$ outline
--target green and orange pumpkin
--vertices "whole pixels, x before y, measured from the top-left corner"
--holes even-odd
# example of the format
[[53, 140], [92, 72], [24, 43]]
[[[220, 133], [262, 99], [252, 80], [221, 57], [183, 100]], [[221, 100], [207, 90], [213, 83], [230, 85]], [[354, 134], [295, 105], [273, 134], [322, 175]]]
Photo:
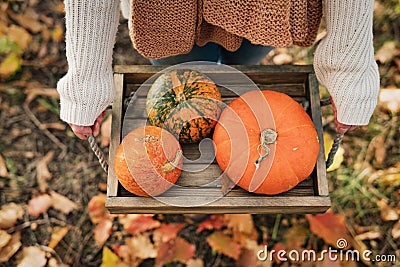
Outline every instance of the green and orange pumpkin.
[[221, 95], [217, 86], [210, 79], [200, 72], [192, 70], [179, 69], [164, 73], [158, 77], [152, 85], [147, 95], [146, 108], [150, 124], [156, 126], [164, 128], [176, 136], [183, 143], [192, 143], [197, 142], [210, 135], [219, 117], [221, 110]]
[[[260, 194], [277, 194], [289, 190], [308, 177], [314, 169], [320, 147], [316, 130], [312, 121], [308, 115], [298, 103], [286, 94], [266, 90], [264, 91], [251, 91], [244, 94], [230, 103], [223, 111], [215, 128], [213, 138], [215, 146], [217, 162], [226, 175], [238, 185], [248, 191]], [[269, 108], [263, 107], [263, 98], [267, 101]], [[276, 127], [264, 128], [267, 123]], [[267, 111], [270, 110], [272, 114]]]
[[155, 126], [144, 126], [136, 129], [126, 135], [117, 150], [114, 162], [114, 166], [116, 177], [124, 188], [128, 191], [139, 196], [156, 196], [162, 194], [175, 184], [180, 175], [182, 167], [182, 150], [178, 141], [172, 134], [167, 131]]

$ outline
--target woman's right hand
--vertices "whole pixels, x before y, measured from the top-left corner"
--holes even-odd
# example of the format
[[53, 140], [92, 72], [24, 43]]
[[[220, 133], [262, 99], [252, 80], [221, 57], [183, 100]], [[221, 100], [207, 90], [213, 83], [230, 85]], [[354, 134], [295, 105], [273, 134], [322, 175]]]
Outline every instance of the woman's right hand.
[[89, 135], [97, 136], [100, 132], [100, 128], [102, 121], [106, 114], [106, 111], [103, 111], [97, 118], [92, 126], [81, 126], [70, 123], [69, 124], [72, 130], [77, 137], [83, 140], [86, 140]]

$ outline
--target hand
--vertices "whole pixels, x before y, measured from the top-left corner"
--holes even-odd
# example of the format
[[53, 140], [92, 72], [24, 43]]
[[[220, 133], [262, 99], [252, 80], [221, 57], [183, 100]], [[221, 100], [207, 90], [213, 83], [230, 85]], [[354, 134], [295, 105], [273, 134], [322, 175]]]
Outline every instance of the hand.
[[337, 127], [337, 129], [338, 133], [342, 133], [343, 134], [349, 131], [351, 131], [357, 128], [357, 126], [353, 125], [348, 125], [340, 123], [337, 119], [337, 110], [333, 100], [331, 96], [332, 109], [333, 107], [334, 115], [334, 121]]
[[103, 111], [97, 118], [92, 126], [82, 126], [76, 125], [71, 123], [69, 124], [72, 130], [77, 137], [83, 140], [86, 140], [89, 135], [97, 136], [99, 134], [100, 130], [100, 126], [104, 117], [105, 117], [106, 113], [106, 111]]

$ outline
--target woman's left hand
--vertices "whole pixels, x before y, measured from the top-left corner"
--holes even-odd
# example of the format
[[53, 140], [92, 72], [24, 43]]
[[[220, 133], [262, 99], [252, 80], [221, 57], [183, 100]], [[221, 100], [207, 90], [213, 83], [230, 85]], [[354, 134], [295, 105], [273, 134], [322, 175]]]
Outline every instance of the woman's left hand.
[[357, 126], [353, 125], [348, 125], [340, 123], [337, 119], [337, 110], [333, 100], [331, 96], [331, 102], [334, 113], [334, 121], [337, 127], [337, 129], [338, 133], [342, 133], [343, 134], [349, 131], [351, 131], [357, 128]]

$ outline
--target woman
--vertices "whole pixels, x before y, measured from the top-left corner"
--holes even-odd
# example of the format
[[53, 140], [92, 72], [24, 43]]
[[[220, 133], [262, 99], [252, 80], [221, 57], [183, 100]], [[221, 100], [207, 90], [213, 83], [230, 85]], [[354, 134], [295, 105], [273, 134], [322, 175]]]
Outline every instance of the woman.
[[[326, 18], [327, 34], [317, 47], [314, 59], [314, 68], [318, 79], [329, 91], [334, 104], [335, 120], [338, 131], [343, 133], [360, 125], [367, 125], [377, 103], [379, 84], [379, 75], [377, 65], [374, 60], [372, 25], [374, 0], [324, 0], [322, 9], [322, 0], [246, 0], [171, 0], [157, 1], [135, 0], [133, 7], [128, 0], [122, 0], [121, 8], [129, 20], [130, 34], [135, 48], [154, 64], [174, 64], [186, 61], [199, 60], [207, 60], [229, 64], [258, 64], [265, 55], [274, 47], [283, 47], [291, 45], [309, 46], [313, 44], [323, 11]], [[57, 86], [61, 99], [61, 119], [67, 122], [78, 137], [84, 139], [91, 134], [97, 135], [107, 106], [111, 103], [114, 97], [114, 88], [112, 72], [112, 55], [119, 18], [119, 0], [89, 0], [85, 1], [65, 0], [66, 22], [66, 48], [69, 71], [59, 82]]]

